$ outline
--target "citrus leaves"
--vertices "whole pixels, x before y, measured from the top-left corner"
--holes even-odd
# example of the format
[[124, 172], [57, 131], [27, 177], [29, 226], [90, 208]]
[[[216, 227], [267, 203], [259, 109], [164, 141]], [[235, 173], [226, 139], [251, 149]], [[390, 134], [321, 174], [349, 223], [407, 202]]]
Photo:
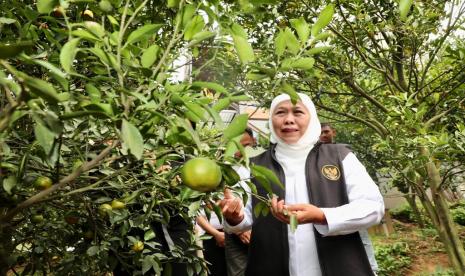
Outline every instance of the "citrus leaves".
[[402, 21], [405, 21], [407, 18], [407, 16], [413, 3], [413, 0], [400, 0], [399, 5], [399, 14]]
[[243, 28], [239, 25], [235, 23], [234, 23], [231, 28], [231, 34], [234, 42], [234, 46], [237, 54], [241, 63], [246, 64], [255, 60], [255, 57], [252, 46], [250, 44], [247, 39], [247, 34]]
[[121, 136], [123, 143], [123, 144], [137, 159], [141, 159], [143, 154], [144, 144], [142, 136], [138, 129], [132, 124], [129, 122], [123, 119], [121, 131]]
[[248, 114], [241, 114], [237, 116], [233, 119], [233, 120], [225, 130], [223, 136], [228, 140], [243, 134], [247, 126], [248, 118]]
[[72, 68], [72, 64], [74, 60], [75, 56], [77, 52], [77, 46], [79, 43], [80, 39], [79, 38], [75, 38], [70, 40], [62, 47], [60, 54], [60, 62], [63, 68], [66, 72], [70, 73]]
[[137, 29], [130, 34], [127, 39], [125, 46], [129, 45], [127, 44], [132, 44], [143, 39], [146, 36], [154, 34], [157, 30], [161, 28], [162, 24], [148, 24], [150, 25], [145, 25]]
[[314, 37], [319, 34], [322, 29], [328, 25], [332, 18], [334, 13], [334, 4], [330, 4], [323, 9], [314, 25], [312, 27], [311, 31], [311, 35]]
[[42, 14], [49, 13], [54, 9], [54, 7], [58, 5], [58, 0], [38, 0], [37, 3], [37, 9], [39, 13], [44, 13]]

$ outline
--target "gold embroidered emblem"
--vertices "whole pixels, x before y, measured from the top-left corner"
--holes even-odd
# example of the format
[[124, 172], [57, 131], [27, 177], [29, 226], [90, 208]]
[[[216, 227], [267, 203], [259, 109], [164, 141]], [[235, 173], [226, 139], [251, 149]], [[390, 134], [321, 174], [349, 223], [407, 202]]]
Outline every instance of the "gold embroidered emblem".
[[335, 181], [339, 179], [340, 177], [340, 171], [338, 167], [333, 165], [324, 165], [321, 170], [323, 176], [330, 180]]

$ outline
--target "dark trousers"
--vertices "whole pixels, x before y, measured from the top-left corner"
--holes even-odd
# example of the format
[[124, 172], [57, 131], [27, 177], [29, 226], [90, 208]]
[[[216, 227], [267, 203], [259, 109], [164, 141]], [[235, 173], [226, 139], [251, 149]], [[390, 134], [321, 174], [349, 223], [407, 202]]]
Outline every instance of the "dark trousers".
[[227, 276], [226, 267], [226, 263], [225, 252], [224, 247], [220, 247], [216, 244], [216, 240], [212, 237], [212, 238], [203, 241], [203, 246], [204, 250], [203, 252], [205, 260], [210, 264], [208, 264], [209, 274], [207, 275], [216, 276]]
[[227, 270], [228, 276], [244, 276], [245, 270], [247, 265], [248, 251], [248, 245], [244, 244], [237, 235], [233, 234], [226, 234], [225, 239], [225, 251], [227, 266]]

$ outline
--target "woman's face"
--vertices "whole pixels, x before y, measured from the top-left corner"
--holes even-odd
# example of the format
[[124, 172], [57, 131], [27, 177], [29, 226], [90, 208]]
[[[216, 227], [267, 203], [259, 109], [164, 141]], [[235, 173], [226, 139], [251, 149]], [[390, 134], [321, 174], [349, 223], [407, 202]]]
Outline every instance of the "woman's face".
[[295, 105], [292, 104], [290, 100], [280, 102], [274, 110], [272, 116], [272, 124], [275, 132], [278, 137], [283, 141], [288, 144], [293, 144], [297, 142], [304, 134], [307, 129], [310, 119], [310, 114], [307, 108], [300, 102]]

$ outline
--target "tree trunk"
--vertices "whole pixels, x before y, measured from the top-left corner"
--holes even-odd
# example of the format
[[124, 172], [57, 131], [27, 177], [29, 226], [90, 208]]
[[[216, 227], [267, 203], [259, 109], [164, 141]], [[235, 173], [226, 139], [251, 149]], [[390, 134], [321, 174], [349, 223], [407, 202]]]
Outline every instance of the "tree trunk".
[[[448, 254], [452, 267], [457, 275], [465, 275], [465, 251], [462, 242], [459, 237], [456, 227], [452, 219], [444, 191], [440, 189], [441, 179], [439, 170], [431, 159], [426, 165], [426, 169], [429, 177], [428, 181], [431, 191], [434, 204], [434, 209], [437, 219], [434, 224], [443, 243]], [[420, 154], [428, 158], [429, 160], [429, 151], [424, 147], [420, 147]]]
[[414, 215], [416, 220], [421, 228], [423, 228], [425, 227], [425, 223], [421, 214], [420, 210], [419, 210], [416, 202], [415, 195], [410, 195], [410, 194], [405, 196], [406, 199], [412, 209]]

